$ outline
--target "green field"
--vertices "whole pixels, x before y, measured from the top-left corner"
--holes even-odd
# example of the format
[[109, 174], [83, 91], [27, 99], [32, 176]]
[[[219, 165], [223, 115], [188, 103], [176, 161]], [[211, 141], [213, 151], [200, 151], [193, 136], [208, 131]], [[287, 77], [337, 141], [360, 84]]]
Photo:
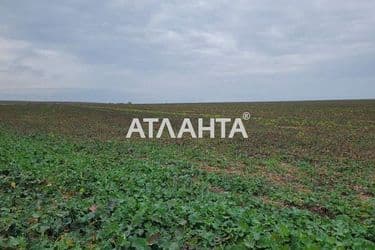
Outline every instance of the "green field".
[[[179, 104], [150, 105], [120, 104], [0, 102], [0, 249], [113, 249], [205, 249], [209, 248], [224, 249], [375, 249], [375, 100], [357, 101]], [[183, 117], [242, 117], [242, 112], [251, 112], [252, 118], [244, 122], [250, 138], [246, 139], [237, 136], [232, 139], [126, 139], [125, 135], [132, 118], [155, 117], [169, 117], [173, 124], [180, 124]]]

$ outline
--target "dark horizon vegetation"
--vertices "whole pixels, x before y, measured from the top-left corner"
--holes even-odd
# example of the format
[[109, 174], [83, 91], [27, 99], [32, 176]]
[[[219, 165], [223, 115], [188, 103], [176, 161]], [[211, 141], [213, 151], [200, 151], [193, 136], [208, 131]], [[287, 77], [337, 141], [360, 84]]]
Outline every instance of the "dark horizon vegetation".
[[182, 105], [197, 104], [233, 104], [237, 103], [241, 104], [245, 103], [249, 104], [264, 103], [279, 103], [302, 102], [326, 102], [349, 101], [374, 101], [375, 98], [341, 98], [303, 99], [291, 99], [287, 98], [289, 99], [262, 100], [224, 101], [202, 101], [180, 102], [171, 102], [167, 101], [161, 102], [141, 102], [125, 101], [121, 102], [101, 101], [95, 101], [73, 100], [49, 100], [33, 99], [29, 100], [23, 99], [6, 99], [0, 100], [0, 104], [9, 103], [43, 103], [66, 104], [110, 104], [125, 105], [129, 104], [144, 105], [169, 105], [178, 104]]
[[[151, 104], [64, 103], [58, 102], [0, 102], [0, 122], [0, 248], [7, 249], [75, 248], [98, 249], [200, 249], [205, 248], [228, 249], [375, 249], [375, 100], [321, 101], [234, 103]], [[173, 124], [179, 124], [183, 118], [216, 117], [242, 118], [242, 112], [251, 112], [252, 118], [244, 123], [250, 138], [202, 139], [156, 139], [124, 138], [131, 119], [148, 117], [169, 118]]]

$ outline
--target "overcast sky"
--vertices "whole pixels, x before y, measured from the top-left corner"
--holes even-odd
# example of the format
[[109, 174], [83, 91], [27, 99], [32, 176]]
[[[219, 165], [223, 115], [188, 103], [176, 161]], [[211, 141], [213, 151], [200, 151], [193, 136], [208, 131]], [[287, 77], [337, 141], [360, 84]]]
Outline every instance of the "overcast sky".
[[0, 99], [116, 102], [168, 102], [235, 101], [314, 99], [375, 98], [375, 0], [369, 0], [308, 0], [258, 0], [238, 1], [210, 0], [204, 1], [118, 0], [104, 1], [100, 0], [68, 1], [37, 0], [33, 1], [1, 0], [0, 5]]

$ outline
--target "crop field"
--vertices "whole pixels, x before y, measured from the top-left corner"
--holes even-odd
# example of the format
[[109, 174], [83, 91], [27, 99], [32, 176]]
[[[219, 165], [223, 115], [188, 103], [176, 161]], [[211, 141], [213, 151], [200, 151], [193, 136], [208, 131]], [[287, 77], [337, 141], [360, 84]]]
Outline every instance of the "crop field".
[[[251, 103], [163, 104], [146, 105], [132, 104], [0, 102], [0, 249], [213, 249], [375, 249], [375, 100], [357, 101], [331, 101]], [[244, 122], [249, 138], [238, 137], [221, 139], [163, 138], [159, 139], [125, 138], [131, 119], [149, 117], [168, 118], [177, 129], [183, 118], [213, 118], [220, 117], [241, 118], [244, 111], [251, 114], [250, 120]]]

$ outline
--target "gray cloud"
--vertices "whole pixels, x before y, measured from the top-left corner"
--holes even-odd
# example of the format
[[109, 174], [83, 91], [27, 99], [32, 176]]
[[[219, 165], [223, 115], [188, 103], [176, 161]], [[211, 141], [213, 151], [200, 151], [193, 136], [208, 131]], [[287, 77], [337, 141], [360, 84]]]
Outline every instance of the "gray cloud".
[[30, 1], [4, 0], [0, 5], [0, 99], [22, 99], [59, 100], [159, 102], [172, 101], [237, 101], [334, 98], [375, 98], [375, 74], [373, 70], [375, 63], [375, 2], [371, 0], [353, 1], [326, 0], [306, 1], [273, 1], [269, 0], [237, 1], [167, 1], [141, 0], [135, 1], [123, 0], [101, 1]]

